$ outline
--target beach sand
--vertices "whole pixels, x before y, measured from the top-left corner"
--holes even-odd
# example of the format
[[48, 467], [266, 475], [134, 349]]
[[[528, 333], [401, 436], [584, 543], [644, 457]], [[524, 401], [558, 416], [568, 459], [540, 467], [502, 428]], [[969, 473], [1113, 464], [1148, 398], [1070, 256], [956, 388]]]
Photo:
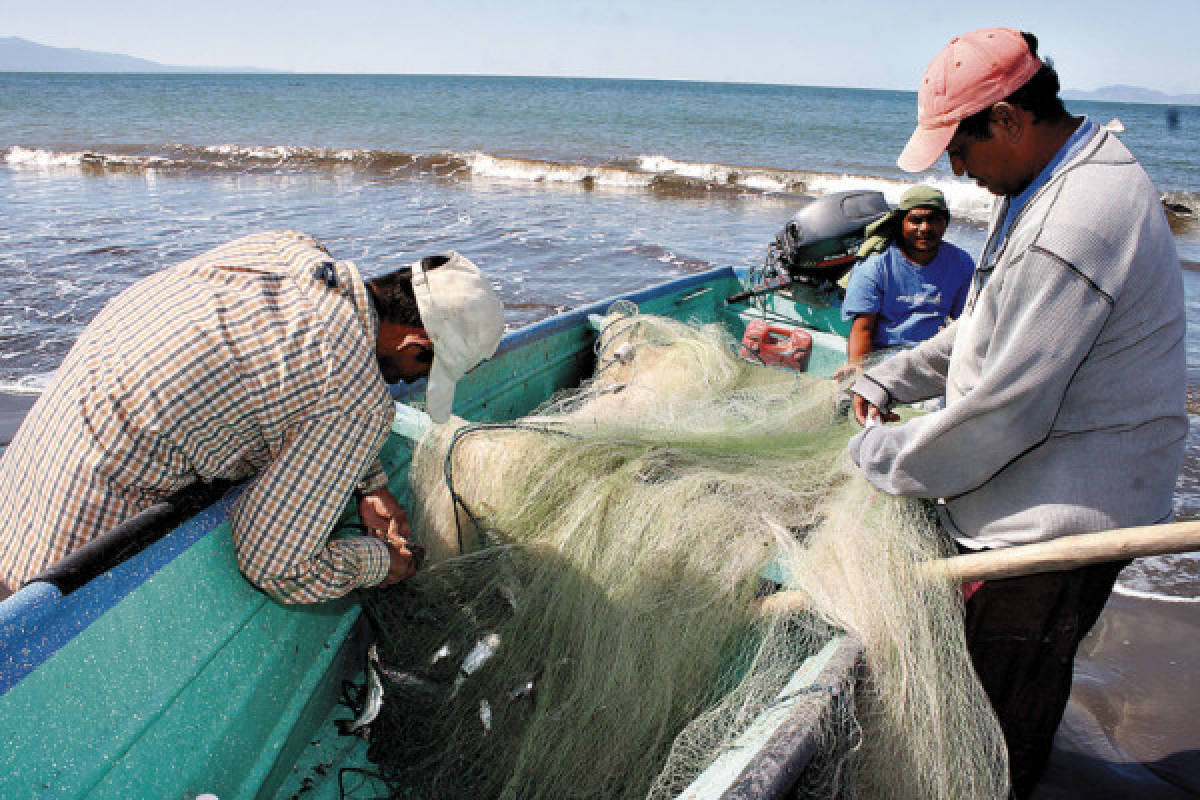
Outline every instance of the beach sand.
[[1038, 800], [1135, 798], [1150, 800], [1200, 797], [1200, 681], [1195, 674], [1200, 660], [1200, 603], [1177, 603], [1113, 593], [1097, 625], [1082, 644], [1076, 662], [1071, 701], [1057, 735], [1050, 766], [1034, 797]]

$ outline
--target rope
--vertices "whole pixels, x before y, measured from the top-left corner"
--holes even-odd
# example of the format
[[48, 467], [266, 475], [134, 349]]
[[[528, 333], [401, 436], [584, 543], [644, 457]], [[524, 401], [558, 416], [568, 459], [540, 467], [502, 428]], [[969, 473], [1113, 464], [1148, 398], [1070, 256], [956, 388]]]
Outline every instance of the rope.
[[[466, 436], [483, 431], [508, 430], [519, 430], [577, 438], [572, 434], [548, 426], [523, 423], [476, 423], [464, 427], [456, 431], [448, 447], [443, 466], [446, 485], [455, 508], [461, 508], [467, 515], [478, 530], [482, 527], [477, 517], [455, 489], [453, 475], [453, 456], [455, 448]], [[457, 513], [454, 514], [459, 553], [463, 553], [464, 547], [462, 527]]]

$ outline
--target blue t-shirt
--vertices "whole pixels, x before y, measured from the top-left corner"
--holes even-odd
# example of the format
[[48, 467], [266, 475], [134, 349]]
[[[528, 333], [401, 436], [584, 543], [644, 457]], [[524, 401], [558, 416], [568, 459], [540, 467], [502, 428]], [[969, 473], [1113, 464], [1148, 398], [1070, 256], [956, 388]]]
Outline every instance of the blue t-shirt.
[[842, 318], [849, 319], [864, 314], [877, 314], [872, 337], [872, 348], [912, 346], [933, 336], [951, 318], [956, 318], [963, 310], [975, 264], [964, 250], [943, 240], [934, 259], [928, 265], [920, 266], [908, 260], [894, 241], [885, 252], [870, 257], [853, 268], [842, 305]]

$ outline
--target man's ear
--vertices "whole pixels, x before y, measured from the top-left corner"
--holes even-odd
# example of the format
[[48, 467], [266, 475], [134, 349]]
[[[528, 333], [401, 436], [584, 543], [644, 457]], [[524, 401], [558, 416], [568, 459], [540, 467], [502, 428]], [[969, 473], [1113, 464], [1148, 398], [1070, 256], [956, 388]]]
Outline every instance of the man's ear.
[[399, 352], [411, 347], [416, 347], [420, 349], [433, 348], [433, 343], [427, 334], [422, 331], [407, 331], [400, 336], [394, 341], [393, 346], [394, 350]]
[[988, 121], [998, 126], [1003, 137], [1011, 143], [1016, 144], [1022, 139], [1026, 125], [1026, 118], [1020, 109], [1004, 100], [993, 105]]
[[383, 351], [390, 351], [397, 352], [411, 346], [415, 346], [423, 348], [432, 348], [432, 342], [427, 333], [424, 329], [409, 325], [389, 323], [381, 323], [378, 335], [379, 348]]

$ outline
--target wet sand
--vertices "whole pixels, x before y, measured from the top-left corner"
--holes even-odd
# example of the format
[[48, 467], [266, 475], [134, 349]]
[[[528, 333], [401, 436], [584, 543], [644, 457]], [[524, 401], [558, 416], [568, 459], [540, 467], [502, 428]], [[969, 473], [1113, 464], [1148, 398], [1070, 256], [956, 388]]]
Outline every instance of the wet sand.
[[1070, 705], [1057, 733], [1051, 763], [1034, 797], [1038, 800], [1065, 800], [1069, 798], [1163, 800], [1200, 797], [1200, 676], [1200, 603], [1175, 603], [1114, 593], [1096, 626], [1082, 644], [1078, 655]]
[[38, 395], [32, 394], [19, 394], [0, 392], [0, 451], [10, 443], [16, 431], [25, 415], [37, 399]]

